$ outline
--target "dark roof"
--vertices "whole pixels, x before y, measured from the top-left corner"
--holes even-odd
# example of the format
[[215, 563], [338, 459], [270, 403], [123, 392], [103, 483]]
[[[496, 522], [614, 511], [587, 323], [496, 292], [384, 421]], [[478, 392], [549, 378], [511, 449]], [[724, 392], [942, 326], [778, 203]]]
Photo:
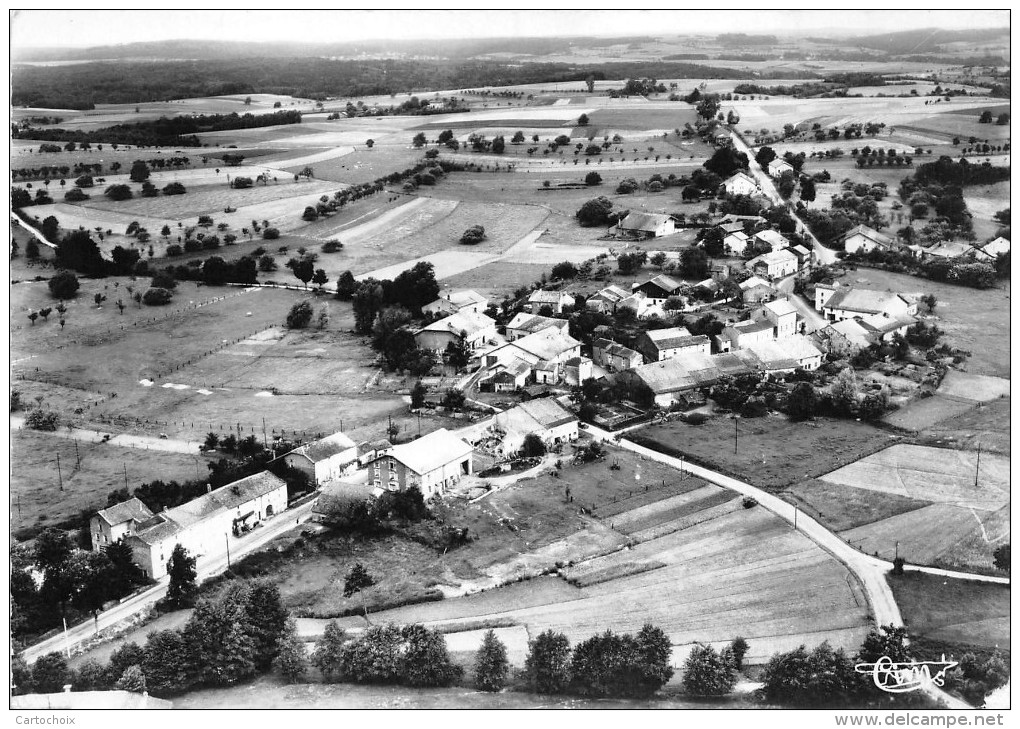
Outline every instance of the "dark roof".
[[133, 497], [125, 501], [99, 511], [97, 515], [112, 526], [133, 520], [137, 522], [141, 522], [153, 516], [152, 512], [138, 499]]
[[264, 471], [219, 488], [210, 494], [217, 502], [227, 508], [233, 508], [242, 504], [286, 486], [286, 482], [268, 471]]
[[683, 284], [665, 275], [658, 275], [648, 281], [643, 283], [636, 288], [641, 291], [646, 287], [650, 286], [670, 295], [681, 288]]

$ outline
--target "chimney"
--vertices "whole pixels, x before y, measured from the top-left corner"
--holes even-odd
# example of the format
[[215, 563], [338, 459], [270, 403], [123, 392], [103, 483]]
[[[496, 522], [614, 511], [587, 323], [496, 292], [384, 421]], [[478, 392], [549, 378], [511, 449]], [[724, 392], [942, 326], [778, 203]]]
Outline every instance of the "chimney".
[[72, 684], [66, 684], [64, 685], [63, 686], [63, 692], [66, 693], [70, 693], [72, 689]]

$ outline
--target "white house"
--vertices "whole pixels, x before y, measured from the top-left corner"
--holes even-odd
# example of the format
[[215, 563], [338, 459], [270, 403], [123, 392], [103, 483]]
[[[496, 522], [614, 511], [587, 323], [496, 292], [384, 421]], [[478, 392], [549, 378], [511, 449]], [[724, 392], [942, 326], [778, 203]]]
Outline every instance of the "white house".
[[888, 250], [896, 248], [896, 243], [893, 238], [862, 224], [855, 227], [848, 231], [843, 237], [844, 248], [847, 253], [866, 253], [879, 248]]
[[523, 312], [516, 315], [505, 327], [505, 337], [507, 341], [514, 341], [551, 327], [564, 331], [568, 331], [570, 322], [566, 319], [561, 319]]
[[747, 268], [757, 275], [773, 279], [787, 276], [796, 273], [798, 269], [798, 257], [786, 249], [763, 254], [747, 262]]
[[422, 307], [423, 314], [436, 317], [447, 316], [462, 311], [468, 311], [478, 314], [484, 313], [488, 305], [488, 299], [474, 290], [447, 291], [436, 300]]
[[753, 239], [755, 243], [764, 244], [770, 246], [772, 252], [781, 250], [789, 246], [789, 241], [784, 236], [774, 229], [765, 229], [754, 234]]
[[565, 307], [574, 306], [575, 302], [575, 297], [568, 293], [560, 291], [548, 291], [539, 289], [533, 292], [529, 297], [526, 306], [531, 313], [537, 314], [543, 306], [549, 306], [554, 313], [562, 313]]
[[642, 212], [631, 212], [615, 226], [615, 233], [621, 237], [643, 239], [660, 237], [676, 233], [675, 223], [671, 215]]
[[739, 284], [744, 303], [758, 303], [775, 295], [775, 292], [769, 282], [757, 276], [753, 275]]
[[821, 312], [828, 321], [840, 321], [845, 319], [865, 317], [876, 314], [893, 319], [916, 315], [918, 307], [915, 302], [898, 293], [846, 287], [838, 284], [831, 285], [817, 284], [815, 290], [815, 309]]
[[446, 350], [449, 344], [463, 339], [471, 350], [475, 349], [496, 337], [496, 322], [488, 316], [464, 310], [434, 322], [415, 332], [415, 341], [419, 348], [426, 349], [441, 353]]
[[307, 473], [317, 487], [338, 478], [351, 468], [356, 467], [358, 460], [358, 448], [354, 441], [342, 432], [339, 432], [310, 443], [303, 445], [282, 457], [288, 465]]
[[742, 229], [728, 234], [724, 237], [723, 242], [724, 249], [731, 254], [738, 255], [743, 251], [750, 238]]
[[744, 349], [753, 344], [766, 342], [774, 340], [774, 324], [766, 319], [750, 319], [726, 326], [716, 338], [716, 343], [720, 352], [728, 352]]
[[644, 331], [635, 342], [635, 349], [642, 353], [646, 362], [659, 361], [672, 358], [687, 352], [702, 352], [706, 354], [710, 353], [710, 341], [708, 337], [703, 335], [692, 336], [686, 328], [680, 327]]
[[997, 257], [1002, 254], [1010, 253], [1011, 249], [1011, 244], [1010, 240], [1000, 236], [980, 247], [975, 246], [974, 252], [975, 258], [983, 262], [994, 262]]
[[593, 352], [593, 360], [600, 366], [615, 372], [626, 370], [642, 364], [643, 360], [641, 353], [606, 338], [599, 338], [594, 341], [592, 346]]
[[730, 195], [751, 195], [759, 192], [759, 187], [756, 181], [744, 172], [738, 172], [725, 180], [723, 184], [726, 193]]
[[379, 456], [369, 464], [370, 477], [377, 492], [388, 491], [402, 492], [417, 486], [425, 500], [443, 493], [460, 481], [462, 477], [473, 472], [473, 447], [444, 428], [409, 443], [394, 446], [387, 454]]
[[515, 407], [497, 414], [493, 418], [494, 424], [505, 433], [503, 444], [503, 453], [511, 453], [520, 449], [526, 436], [530, 434], [536, 435], [548, 446], [573, 441], [578, 438], [578, 418], [564, 408], [551, 398], [540, 398], [522, 403]]
[[795, 171], [792, 165], [784, 159], [781, 158], [777, 158], [768, 163], [768, 172], [769, 176], [775, 179], [779, 179], [784, 172], [795, 172]]
[[753, 318], [770, 322], [773, 326], [773, 338], [779, 339], [793, 335], [797, 333], [797, 310], [788, 299], [778, 299], [767, 303], [754, 313]]
[[594, 294], [587, 299], [585, 304], [587, 308], [606, 314], [610, 314], [614, 313], [619, 302], [631, 295], [621, 287], [615, 285], [611, 285]]
[[139, 524], [151, 518], [154, 514], [138, 499], [133, 497], [128, 500], [99, 511], [90, 519], [90, 531], [92, 550], [97, 551], [104, 547], [122, 540], [136, 530]]
[[628, 309], [634, 312], [635, 316], [639, 319], [645, 319], [653, 317], [665, 318], [665, 312], [662, 306], [665, 300], [659, 299], [649, 298], [640, 291], [637, 291], [621, 300], [617, 305], [617, 310], [622, 309]]

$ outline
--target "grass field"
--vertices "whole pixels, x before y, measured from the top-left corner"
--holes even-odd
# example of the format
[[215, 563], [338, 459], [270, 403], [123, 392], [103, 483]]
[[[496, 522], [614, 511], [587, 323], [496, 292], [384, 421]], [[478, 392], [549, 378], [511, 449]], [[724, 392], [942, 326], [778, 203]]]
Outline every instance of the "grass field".
[[930, 502], [888, 493], [877, 493], [861, 489], [849, 488], [817, 479], [810, 479], [792, 487], [786, 492], [789, 498], [810, 514], [821, 521], [833, 531], [841, 531], [883, 520], [899, 514], [910, 512], [927, 506]]
[[962, 649], [969, 645], [985, 648], [997, 648], [1006, 652], [1010, 651], [1010, 586], [951, 579], [914, 572], [909, 572], [899, 577], [889, 575], [887, 579], [911, 636], [959, 644]]
[[852, 421], [820, 419], [815, 423], [791, 423], [783, 416], [749, 419], [742, 418], [737, 421], [736, 454], [734, 447], [734, 420], [719, 415], [700, 426], [688, 425], [679, 421], [645, 428], [631, 438], [643, 445], [672, 454], [682, 454], [701, 464], [732, 474], [761, 488], [774, 491], [806, 479], [822, 475], [841, 465], [855, 461], [889, 443], [889, 436], [869, 426]]
[[975, 407], [974, 403], [970, 401], [962, 401], [941, 396], [937, 394], [931, 397], [913, 400], [903, 407], [887, 414], [883, 417], [883, 421], [897, 427], [916, 432], [933, 427], [944, 420], [962, 415]]
[[975, 450], [979, 441], [983, 449], [1008, 455], [1010, 451], [1010, 412], [1011, 402], [1010, 398], [1001, 398], [978, 408], [972, 408], [962, 414], [945, 419], [923, 432], [925, 437], [932, 439], [952, 439], [968, 449]]
[[[26, 429], [11, 433], [11, 456], [18, 466], [12, 470], [10, 484], [11, 532], [21, 539], [27, 538], [36, 531], [78, 515], [81, 510], [105, 507], [107, 494], [127, 484], [131, 489], [155, 479], [180, 481], [204, 477], [208, 473], [205, 458], [201, 457], [76, 441]], [[59, 455], [60, 473], [56, 466]]]

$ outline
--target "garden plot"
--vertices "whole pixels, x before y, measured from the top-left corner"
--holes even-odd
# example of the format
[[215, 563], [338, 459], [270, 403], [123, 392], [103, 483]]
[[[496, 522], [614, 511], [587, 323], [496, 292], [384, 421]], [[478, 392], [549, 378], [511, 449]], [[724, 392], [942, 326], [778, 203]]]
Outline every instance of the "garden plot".
[[[998, 510], [1009, 502], [1009, 458], [998, 455], [985, 453], [981, 455], [980, 469], [976, 472], [977, 458], [974, 452], [901, 444], [900, 443], [818, 478], [826, 482], [874, 491], [896, 494], [937, 504], [987, 511]], [[978, 472], [978, 487], [973, 483]]]
[[[297, 197], [326, 194], [331, 196], [338, 187], [337, 183], [322, 182], [315, 180], [301, 181], [295, 185], [288, 174], [282, 184], [258, 185], [244, 189], [232, 189], [225, 184], [189, 187], [186, 194], [182, 195], [147, 198], [140, 197], [116, 203], [98, 195], [78, 206], [130, 215], [134, 221], [141, 215], [151, 220], [160, 219], [164, 221], [187, 221], [207, 213], [218, 223], [238, 216], [222, 212], [228, 207], [250, 209], [281, 200], [291, 200]], [[265, 219], [264, 215], [253, 215], [241, 223], [246, 226], [252, 218]], [[291, 206], [299, 216], [303, 209], [292, 203]], [[158, 229], [149, 227], [151, 233], [158, 234]]]

